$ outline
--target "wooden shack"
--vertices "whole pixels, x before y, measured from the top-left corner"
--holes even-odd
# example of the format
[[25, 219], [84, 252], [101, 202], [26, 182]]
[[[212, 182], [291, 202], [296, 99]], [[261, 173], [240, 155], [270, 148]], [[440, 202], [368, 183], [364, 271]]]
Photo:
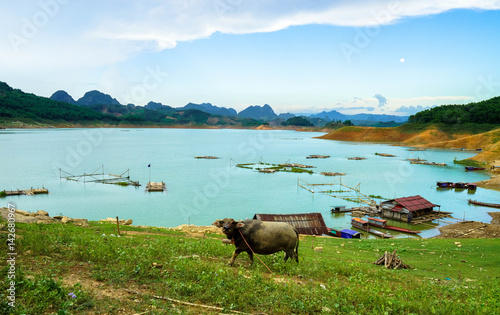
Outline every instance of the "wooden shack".
[[255, 214], [253, 219], [264, 221], [286, 222], [296, 228], [299, 234], [314, 235], [321, 235], [329, 233], [329, 228], [327, 228], [321, 213], [304, 213], [302, 214]]
[[413, 219], [433, 213], [435, 207], [441, 207], [438, 205], [436, 205], [428, 201], [419, 195], [415, 195], [417, 196], [406, 197], [394, 199], [383, 202], [380, 204], [381, 212], [382, 217], [404, 222], [411, 222]]

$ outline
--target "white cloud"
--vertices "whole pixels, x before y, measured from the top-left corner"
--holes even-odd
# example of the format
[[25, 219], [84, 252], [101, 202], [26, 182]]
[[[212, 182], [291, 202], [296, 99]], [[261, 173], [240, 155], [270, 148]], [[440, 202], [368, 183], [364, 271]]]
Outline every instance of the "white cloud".
[[[245, 1], [241, 0], [171, 0], [167, 1], [153, 0], [123, 0], [118, 3], [111, 0], [89, 0], [84, 3], [62, 0], [44, 0], [37, 5], [33, 3], [23, 9], [24, 4], [0, 5], [2, 14], [11, 18], [0, 21], [0, 27], [9, 34], [16, 34], [27, 40], [19, 47], [26, 51], [39, 51], [37, 36], [59, 44], [50, 47], [50, 52], [42, 51], [42, 57], [46, 53], [52, 53], [57, 56], [61, 56], [66, 44], [75, 48], [76, 55], [92, 63], [100, 63], [121, 61], [129, 56], [142, 51], [171, 49], [179, 43], [209, 37], [216, 32], [235, 34], [242, 34], [277, 31], [296, 25], [320, 24], [344, 26], [369, 26], [394, 23], [406, 17], [436, 14], [454, 9], [500, 9], [500, 0], [481, 0], [441, 1], [425, 0], [388, 2], [379, 0], [306, 1], [264, 0]], [[22, 31], [27, 22], [39, 25], [34, 36], [23, 36]], [[2, 45], [0, 52], [5, 53], [12, 49], [12, 45]], [[57, 3], [57, 9], [51, 7], [40, 3]], [[119, 46], [120, 54], [115, 50]], [[88, 58], [90, 54], [97, 58]]]

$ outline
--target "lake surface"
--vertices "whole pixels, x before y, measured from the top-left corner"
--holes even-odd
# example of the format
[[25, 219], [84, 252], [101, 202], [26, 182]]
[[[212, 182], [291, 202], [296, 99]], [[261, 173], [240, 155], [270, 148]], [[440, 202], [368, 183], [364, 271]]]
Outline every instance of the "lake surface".
[[[499, 202], [500, 192], [478, 188], [474, 194], [462, 191], [436, 189], [436, 181], [471, 182], [489, 179], [487, 172], [465, 172], [463, 166], [453, 164], [454, 159], [463, 159], [473, 156], [473, 152], [434, 150], [411, 152], [408, 148], [381, 144], [354, 143], [314, 139], [323, 134], [286, 131], [180, 129], [44, 129], [40, 130], [0, 130], [0, 190], [10, 190], [43, 187], [49, 189], [51, 195], [19, 196], [0, 199], [2, 207], [12, 202], [20, 209], [29, 211], [46, 210], [52, 216], [61, 214], [69, 217], [96, 220], [117, 216], [121, 219], [133, 219], [135, 225], [147, 225], [173, 227], [181, 224], [210, 225], [214, 220], [229, 217], [237, 219], [252, 218], [255, 213], [296, 213], [321, 212], [327, 225], [334, 228], [350, 228], [350, 215], [329, 213], [332, 205], [359, 206], [357, 204], [318, 193], [313, 194], [297, 186], [298, 178], [310, 184], [338, 182], [338, 177], [328, 177], [318, 174], [323, 171], [347, 173], [341, 178], [344, 184], [353, 187], [359, 185], [361, 193], [391, 198], [419, 195], [436, 204], [441, 205], [441, 210], [453, 212], [454, 218], [491, 222], [491, 217], [486, 213], [495, 209], [468, 205], [467, 199], [471, 198], [487, 202]], [[130, 178], [141, 183], [139, 188], [87, 182], [78, 182], [61, 179], [59, 169], [75, 175], [96, 171], [103, 165], [105, 173], [120, 174], [129, 169]], [[266, 174], [235, 167], [235, 163], [251, 163], [260, 161], [270, 163], [300, 163], [315, 166], [313, 174], [280, 173]], [[144, 188], [149, 180], [166, 182], [167, 193], [145, 193]], [[447, 167], [412, 165], [403, 159], [417, 157], [440, 163], [448, 163]], [[422, 237], [432, 237], [440, 232], [427, 225], [410, 227], [424, 230]], [[329, 159], [305, 159], [310, 154], [331, 155]], [[221, 157], [215, 160], [194, 159], [205, 154]], [[374, 154], [378, 152], [392, 154], [398, 157], [382, 157]], [[353, 156], [367, 157], [359, 161], [346, 159]], [[398, 237], [408, 237], [402, 234], [393, 234]]]

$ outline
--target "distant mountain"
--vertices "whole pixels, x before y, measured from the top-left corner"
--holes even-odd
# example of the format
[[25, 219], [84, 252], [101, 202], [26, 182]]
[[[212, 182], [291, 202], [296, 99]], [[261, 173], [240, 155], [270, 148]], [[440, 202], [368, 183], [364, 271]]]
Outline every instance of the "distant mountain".
[[252, 118], [258, 120], [269, 121], [278, 118], [278, 117], [273, 110], [268, 104], [263, 105], [265, 106], [250, 106], [238, 113], [238, 117], [239, 116], [247, 118]]
[[159, 111], [168, 112], [175, 112], [176, 110], [176, 109], [172, 107], [167, 105], [163, 105], [162, 103], [158, 103], [150, 101], [147, 105], [143, 106], [147, 109]]
[[386, 114], [357, 114], [355, 115], [348, 115], [349, 119], [354, 120], [360, 120], [378, 122], [388, 122], [393, 121], [398, 123], [400, 122], [404, 122], [408, 121], [409, 116], [384, 115]]
[[86, 92], [85, 95], [76, 102], [79, 105], [83, 106], [102, 105], [120, 105], [120, 103], [114, 98], [113, 98], [109, 95], [96, 90]]
[[236, 110], [232, 108], [228, 108], [215, 106], [210, 103], [194, 104], [196, 103], [189, 103], [183, 107], [176, 109], [181, 110], [194, 109], [202, 111], [211, 114], [215, 115], [228, 116], [236, 116], [237, 114]]
[[309, 117], [316, 118], [320, 118], [325, 120], [328, 122], [335, 120], [346, 120], [350, 119], [349, 116], [350, 115], [345, 115], [335, 110], [333, 110], [328, 112], [324, 111], [322, 112], [317, 114], [309, 115]]
[[75, 104], [77, 103], [67, 92], [63, 90], [59, 90], [52, 94], [53, 95], [49, 98], [56, 101], [67, 102], [65, 103]]
[[278, 115], [278, 118], [281, 119], [287, 120], [291, 118], [296, 117], [297, 115], [289, 113], [282, 113]]

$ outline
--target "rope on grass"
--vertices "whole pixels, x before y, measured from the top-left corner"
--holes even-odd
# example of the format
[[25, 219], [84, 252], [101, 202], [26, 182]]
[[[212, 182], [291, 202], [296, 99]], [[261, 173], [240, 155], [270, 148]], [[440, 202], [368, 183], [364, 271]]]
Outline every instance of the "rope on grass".
[[256, 256], [255, 253], [246, 240], [239, 229], [238, 230], [239, 232], [246, 244], [249, 248], [253, 254], [255, 256], [259, 259], [264, 266], [268, 269], [271, 274], [273, 274], [273, 273], [270, 269], [260, 258], [261, 257]]

